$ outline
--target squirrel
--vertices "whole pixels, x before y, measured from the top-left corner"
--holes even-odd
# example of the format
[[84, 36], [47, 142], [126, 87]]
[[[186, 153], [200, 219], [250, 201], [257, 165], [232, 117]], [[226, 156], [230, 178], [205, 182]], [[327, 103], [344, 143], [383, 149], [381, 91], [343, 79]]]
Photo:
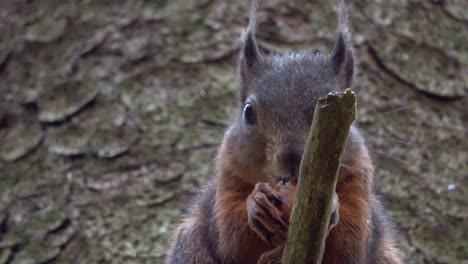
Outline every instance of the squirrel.
[[[269, 50], [258, 45], [255, 36], [257, 2], [253, 0], [249, 25], [244, 32], [238, 67], [239, 83], [239, 111], [225, 133], [215, 161], [215, 176], [208, 182], [195, 201], [188, 215], [176, 230], [166, 260], [167, 264], [199, 263], [203, 264], [220, 263], [227, 264], [242, 263], [281, 263], [282, 252], [287, 234], [289, 216], [294, 196], [301, 158], [312, 122], [317, 99], [331, 92], [351, 87], [354, 71], [355, 58], [347, 22], [347, 12], [343, 2], [340, 3], [338, 15], [338, 33], [333, 50], [330, 55], [317, 51], [288, 52], [284, 53]], [[393, 240], [390, 225], [384, 210], [373, 191], [374, 167], [363, 137], [354, 123], [350, 129], [347, 146], [340, 162], [338, 179], [329, 230], [322, 263], [358, 263], [401, 264], [400, 253]]]

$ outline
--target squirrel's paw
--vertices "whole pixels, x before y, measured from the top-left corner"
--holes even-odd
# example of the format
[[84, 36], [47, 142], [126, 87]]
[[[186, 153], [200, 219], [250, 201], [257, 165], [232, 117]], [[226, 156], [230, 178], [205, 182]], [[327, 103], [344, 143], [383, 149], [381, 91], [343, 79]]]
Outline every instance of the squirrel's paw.
[[286, 244], [282, 244], [271, 250], [266, 252], [261, 255], [257, 262], [257, 264], [281, 264], [281, 260], [282, 258], [285, 245]]
[[328, 231], [329, 231], [337, 225], [339, 221], [339, 200], [337, 195], [335, 191], [333, 198], [332, 205], [332, 212], [330, 218], [329, 227]]
[[282, 214], [279, 208], [283, 202], [277, 191], [276, 191], [266, 183], [257, 183], [253, 191], [249, 196], [247, 200], [248, 224], [262, 239], [272, 245], [276, 244], [275, 241], [284, 241], [287, 234], [287, 225], [282, 219]]

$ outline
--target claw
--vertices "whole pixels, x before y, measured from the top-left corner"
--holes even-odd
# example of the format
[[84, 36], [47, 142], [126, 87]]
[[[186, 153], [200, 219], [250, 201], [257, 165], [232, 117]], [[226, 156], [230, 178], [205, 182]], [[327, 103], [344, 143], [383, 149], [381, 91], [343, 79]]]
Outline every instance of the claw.
[[276, 194], [273, 194], [273, 196], [272, 194], [270, 198], [272, 199], [270, 201], [277, 207], [284, 203], [284, 202], [280, 196]]
[[275, 245], [285, 239], [287, 231], [287, 225], [282, 218], [282, 213], [280, 208], [284, 203], [282, 198], [277, 191], [276, 191], [266, 183], [258, 183], [255, 187], [253, 193], [249, 196], [247, 204], [248, 208], [248, 223], [254, 232], [258, 234], [259, 237], [271, 246]]
[[277, 218], [276, 220], [278, 225], [280, 226], [280, 230], [282, 231], [283, 235], [287, 229], [288, 228], [286, 224], [281, 218]]

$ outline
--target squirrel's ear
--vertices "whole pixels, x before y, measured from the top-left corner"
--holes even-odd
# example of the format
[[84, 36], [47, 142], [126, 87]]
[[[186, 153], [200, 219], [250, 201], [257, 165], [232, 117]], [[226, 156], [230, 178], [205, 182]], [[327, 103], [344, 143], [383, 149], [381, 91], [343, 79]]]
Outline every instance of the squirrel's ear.
[[354, 71], [354, 51], [352, 45], [351, 37], [348, 26], [348, 12], [343, 0], [339, 3], [338, 14], [338, 24], [337, 37], [333, 52], [331, 57], [333, 69], [338, 78], [339, 84], [342, 89], [349, 88], [352, 83]]
[[256, 0], [253, 0], [252, 3], [250, 12], [249, 25], [242, 37], [242, 46], [241, 50], [239, 66], [239, 70], [241, 86], [241, 100], [245, 101], [247, 94], [247, 89], [251, 81], [254, 77], [256, 68], [261, 61], [262, 60], [262, 56], [260, 52], [255, 38], [256, 20], [256, 14], [258, 5]]

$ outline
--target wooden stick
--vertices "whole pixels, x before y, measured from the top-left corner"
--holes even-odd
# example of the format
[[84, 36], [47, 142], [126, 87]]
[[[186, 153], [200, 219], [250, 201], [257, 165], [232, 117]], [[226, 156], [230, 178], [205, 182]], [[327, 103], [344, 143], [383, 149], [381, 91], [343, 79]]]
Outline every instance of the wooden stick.
[[325, 240], [327, 236], [332, 207], [332, 201], [336, 186], [341, 155], [346, 146], [350, 127], [356, 116], [356, 98], [353, 91], [347, 89], [343, 92], [334, 92], [318, 100], [315, 110], [312, 126], [302, 159], [300, 167], [300, 174], [298, 182], [298, 187], [288, 229], [288, 235], [282, 261], [283, 264], [317, 264], [321, 263], [325, 246]]

